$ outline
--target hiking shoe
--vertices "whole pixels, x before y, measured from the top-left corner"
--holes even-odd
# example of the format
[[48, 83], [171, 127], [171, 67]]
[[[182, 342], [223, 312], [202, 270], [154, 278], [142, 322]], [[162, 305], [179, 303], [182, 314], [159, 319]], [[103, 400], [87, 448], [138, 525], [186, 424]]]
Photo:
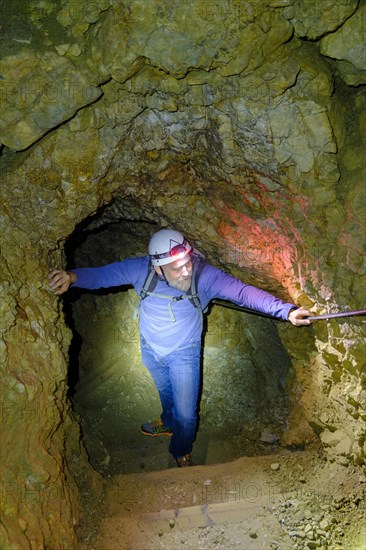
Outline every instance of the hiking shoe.
[[176, 457], [175, 456], [174, 461], [178, 468], [179, 467], [184, 467], [193, 466], [192, 458], [190, 454], [187, 454], [181, 457]]
[[164, 435], [170, 436], [174, 433], [170, 427], [164, 425], [160, 417], [157, 420], [145, 423], [141, 426], [141, 430], [143, 434], [152, 437]]

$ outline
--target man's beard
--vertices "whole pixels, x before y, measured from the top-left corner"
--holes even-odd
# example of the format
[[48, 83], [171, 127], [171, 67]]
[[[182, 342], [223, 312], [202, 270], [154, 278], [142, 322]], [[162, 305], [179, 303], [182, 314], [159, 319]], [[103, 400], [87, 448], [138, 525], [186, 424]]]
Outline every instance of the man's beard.
[[191, 285], [191, 277], [187, 278], [180, 281], [169, 281], [168, 279], [168, 284], [172, 287], [178, 290], [186, 292], [188, 291]]

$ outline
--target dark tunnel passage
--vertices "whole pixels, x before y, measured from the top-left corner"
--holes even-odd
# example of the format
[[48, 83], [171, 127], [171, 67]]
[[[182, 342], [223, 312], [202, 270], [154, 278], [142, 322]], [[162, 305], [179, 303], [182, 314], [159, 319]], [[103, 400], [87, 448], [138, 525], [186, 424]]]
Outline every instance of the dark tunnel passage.
[[[139, 343], [138, 320], [133, 317], [138, 302], [137, 295], [132, 287], [116, 287], [94, 291], [71, 289], [64, 299], [64, 307], [68, 324], [74, 334], [70, 348], [69, 395], [80, 418], [84, 440], [90, 461], [94, 468], [104, 475], [164, 469], [171, 466], [167, 438], [146, 438], [141, 434], [140, 425], [159, 416], [161, 411], [158, 394], [148, 371], [142, 364]], [[201, 371], [202, 376], [199, 409], [199, 426], [194, 449], [195, 464], [227, 462], [239, 457], [276, 453], [282, 433], [286, 430], [289, 411], [288, 380], [292, 374], [291, 359], [279, 336], [277, 328], [279, 322], [212, 304], [204, 318], [204, 332]], [[73, 233], [66, 244], [67, 268], [100, 266], [129, 257], [146, 255], [149, 238], [160, 227], [148, 221], [115, 220], [106, 224], [102, 218], [86, 222]]]

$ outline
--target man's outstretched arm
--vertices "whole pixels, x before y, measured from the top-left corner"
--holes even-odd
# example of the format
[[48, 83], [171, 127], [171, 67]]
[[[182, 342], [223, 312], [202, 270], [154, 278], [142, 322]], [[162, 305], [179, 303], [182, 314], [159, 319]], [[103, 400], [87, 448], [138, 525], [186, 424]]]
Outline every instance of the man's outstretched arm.
[[298, 326], [310, 325], [311, 321], [307, 317], [313, 315], [306, 308], [298, 306], [292, 303], [286, 303], [273, 295], [263, 290], [248, 284], [211, 265], [206, 265], [202, 273], [202, 277], [203, 285], [208, 301], [212, 299], [217, 298], [230, 301], [240, 306], [268, 314], [274, 317], [291, 322], [293, 325]]
[[76, 268], [69, 271], [56, 268], [50, 269], [49, 276], [49, 285], [53, 289], [55, 294], [59, 295], [65, 293], [71, 285], [80, 288], [91, 290], [96, 290], [102, 288], [107, 288], [126, 285], [131, 285], [140, 288], [145, 278], [148, 267], [148, 257], [142, 257], [140, 258], [127, 258], [123, 260], [97, 267], [90, 267]]

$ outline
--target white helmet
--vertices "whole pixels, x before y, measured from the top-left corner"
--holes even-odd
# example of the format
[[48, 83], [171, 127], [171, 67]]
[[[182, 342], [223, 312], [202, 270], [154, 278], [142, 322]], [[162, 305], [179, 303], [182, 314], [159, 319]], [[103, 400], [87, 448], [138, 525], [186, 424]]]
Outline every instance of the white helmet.
[[156, 266], [160, 266], [168, 264], [182, 258], [192, 250], [192, 247], [186, 239], [183, 234], [177, 231], [169, 229], [162, 229], [153, 235], [150, 240], [148, 249], [152, 265]]

